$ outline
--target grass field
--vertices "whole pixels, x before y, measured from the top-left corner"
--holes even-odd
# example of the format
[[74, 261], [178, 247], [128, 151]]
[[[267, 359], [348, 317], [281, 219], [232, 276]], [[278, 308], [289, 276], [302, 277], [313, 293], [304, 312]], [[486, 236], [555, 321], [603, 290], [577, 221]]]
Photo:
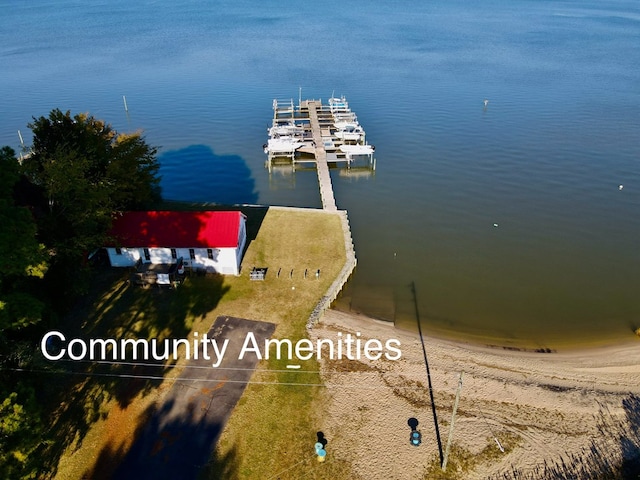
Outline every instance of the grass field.
[[[126, 276], [110, 271], [97, 281], [93, 292], [67, 321], [67, 336], [159, 338], [181, 338], [207, 331], [217, 316], [226, 315], [277, 323], [275, 337], [295, 340], [306, 337], [306, 322], [311, 312], [345, 264], [345, 249], [340, 219], [337, 215], [318, 211], [274, 209], [247, 209], [249, 242], [242, 266], [242, 274], [237, 277], [191, 277], [176, 291], [145, 290], [126, 285]], [[313, 360], [304, 362], [303, 371], [286, 371], [286, 360], [271, 359], [261, 362], [225, 429], [210, 463], [203, 468], [201, 477], [205, 479], [326, 478], [349, 478], [349, 466], [328, 456], [325, 463], [317, 463], [314, 450], [325, 395], [322, 387], [287, 385], [319, 383], [318, 366]], [[181, 365], [180, 361], [175, 365], [165, 365], [163, 379], [143, 379], [60, 374], [60, 381], [46, 386], [53, 411], [50, 434], [44, 444], [42, 461], [53, 477], [62, 479], [107, 478], [131, 444], [137, 430], [154, 404], [160, 401], [179, 373]], [[264, 281], [250, 281], [248, 273], [253, 266], [269, 268]], [[89, 366], [89, 373], [101, 373], [99, 366]]]

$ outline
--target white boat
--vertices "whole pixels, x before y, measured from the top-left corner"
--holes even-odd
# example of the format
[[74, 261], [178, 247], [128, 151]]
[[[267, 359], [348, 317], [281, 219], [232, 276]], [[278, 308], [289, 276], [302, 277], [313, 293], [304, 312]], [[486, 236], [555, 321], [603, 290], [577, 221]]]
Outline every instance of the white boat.
[[328, 101], [331, 113], [342, 112], [350, 112], [347, 101], [344, 96], [340, 97], [331, 97]]
[[338, 122], [334, 122], [334, 126], [337, 130], [346, 131], [363, 131], [362, 127], [357, 122], [349, 121], [340, 121]]
[[284, 124], [275, 124], [270, 128], [268, 130], [269, 136], [272, 138], [287, 136], [298, 136], [302, 138], [304, 131], [302, 127], [291, 122]]
[[349, 113], [334, 113], [333, 116], [334, 126], [335, 124], [346, 123], [353, 123], [358, 124], [358, 122], [357, 118], [355, 114], [351, 112], [347, 112]]
[[341, 145], [339, 148], [346, 156], [349, 161], [355, 156], [367, 156], [372, 157], [375, 149], [374, 145]]
[[359, 142], [364, 139], [365, 132], [359, 124], [356, 115], [352, 112], [350, 110], [344, 96], [340, 97], [333, 97], [329, 99], [329, 105], [333, 116], [335, 131], [335, 137], [344, 141]]
[[364, 138], [365, 132], [359, 124], [350, 122], [339, 122], [334, 124], [337, 129], [334, 135], [338, 138], [347, 141], [358, 141]]
[[292, 156], [296, 150], [304, 145], [305, 143], [294, 137], [286, 136], [274, 138], [269, 139], [267, 144], [264, 145], [264, 153], [275, 156], [280, 155], [285, 155]]
[[344, 141], [356, 142], [360, 141], [363, 137], [363, 133], [361, 132], [350, 132], [340, 131], [335, 133], [336, 138], [338, 138]]

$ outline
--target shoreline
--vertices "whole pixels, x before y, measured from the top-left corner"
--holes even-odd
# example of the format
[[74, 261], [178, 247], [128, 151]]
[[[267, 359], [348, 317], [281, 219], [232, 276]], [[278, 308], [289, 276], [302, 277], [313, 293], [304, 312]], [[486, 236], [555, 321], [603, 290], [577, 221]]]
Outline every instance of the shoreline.
[[[540, 478], [545, 465], [579, 462], [599, 449], [614, 460], [622, 458], [625, 443], [620, 439], [628, 439], [640, 448], [640, 426], [636, 411], [640, 406], [640, 340], [587, 348], [568, 349], [553, 353], [504, 349], [425, 336], [429, 375], [425, 371], [425, 361], [419, 334], [396, 329], [392, 324], [357, 314], [328, 310], [317, 326], [310, 332], [311, 338], [332, 338], [339, 332], [361, 332], [361, 338], [398, 338], [402, 344], [402, 358], [397, 361], [320, 361], [328, 401], [323, 417], [322, 431], [333, 440], [332, 450], [342, 459], [351, 463], [360, 479], [424, 478], [438, 463], [438, 446], [447, 442], [456, 391], [461, 373], [464, 377], [453, 437], [451, 468], [462, 468], [462, 459], [466, 459], [463, 473], [457, 478], [484, 479], [517, 471], [530, 475], [522, 478]], [[423, 441], [419, 451], [408, 445], [408, 418], [419, 418]], [[496, 441], [504, 447], [504, 452], [498, 450]], [[371, 458], [371, 451], [377, 451], [376, 459]]]
[[[454, 335], [449, 331], [434, 329], [429, 329], [424, 336], [430, 338], [463, 345], [482, 347], [491, 349], [518, 352], [527, 352], [540, 354], [545, 353], [560, 353], [587, 350], [599, 350], [619, 345], [640, 343], [640, 337], [630, 328], [626, 336], [620, 333], [597, 338], [587, 337], [581, 337], [570, 339], [559, 337], [544, 343], [520, 339], [507, 339], [499, 336], [466, 334]], [[353, 310], [349, 311], [339, 308], [331, 307], [331, 311], [339, 312], [346, 315], [365, 318], [370, 321], [376, 322], [384, 325], [388, 325], [396, 330], [410, 334], [418, 335], [417, 327], [413, 329], [404, 328], [396, 325], [394, 321], [377, 318], [366, 313]]]
[[[439, 348], [449, 348], [478, 353], [492, 354], [507, 358], [511, 356], [526, 358], [554, 358], [583, 361], [587, 355], [595, 363], [598, 359], [606, 364], [617, 363], [631, 367], [640, 374], [640, 339], [631, 333], [628, 338], [615, 341], [604, 340], [598, 343], [579, 343], [568, 345], [562, 345], [562, 348], [549, 351], [541, 351], [537, 349], [504, 345], [475, 342], [464, 338], [449, 338], [442, 335], [434, 335], [430, 332], [422, 335], [426, 345], [433, 345]], [[361, 328], [366, 331], [374, 330], [381, 331], [387, 330], [399, 336], [419, 342], [420, 338], [419, 333], [397, 327], [391, 322], [374, 318], [359, 313], [330, 309], [325, 311], [325, 316], [320, 320], [321, 324], [338, 325], [350, 328]], [[618, 362], [611, 358], [620, 354]], [[640, 382], [637, 388], [640, 390]]]

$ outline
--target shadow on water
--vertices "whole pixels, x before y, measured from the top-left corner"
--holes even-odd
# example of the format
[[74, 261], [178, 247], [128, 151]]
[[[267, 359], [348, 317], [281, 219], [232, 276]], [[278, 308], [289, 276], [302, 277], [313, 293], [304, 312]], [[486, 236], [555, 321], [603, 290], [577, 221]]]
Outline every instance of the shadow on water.
[[259, 196], [255, 190], [255, 181], [248, 166], [243, 158], [237, 155], [217, 155], [208, 145], [192, 145], [182, 149], [168, 151], [158, 156], [162, 178], [162, 193], [164, 198], [186, 201], [209, 202], [228, 205], [239, 204], [256, 204]]
[[432, 383], [424, 338], [423, 336], [416, 289], [415, 282], [412, 282], [411, 287], [413, 295], [417, 325], [422, 347], [428, 382], [429, 391], [435, 430], [437, 440], [440, 459], [440, 463], [443, 464], [444, 460], [442, 444], [434, 398]]

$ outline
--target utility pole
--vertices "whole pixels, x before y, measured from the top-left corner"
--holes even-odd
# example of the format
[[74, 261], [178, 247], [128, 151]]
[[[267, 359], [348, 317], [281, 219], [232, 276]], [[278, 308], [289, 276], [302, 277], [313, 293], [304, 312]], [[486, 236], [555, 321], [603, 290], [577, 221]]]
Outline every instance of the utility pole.
[[463, 372], [461, 372], [460, 375], [456, 396], [454, 404], [451, 422], [445, 452], [443, 459], [442, 468], [443, 471], [446, 471], [446, 468], [452, 440], [456, 413], [459, 402], [460, 394], [463, 383]]

